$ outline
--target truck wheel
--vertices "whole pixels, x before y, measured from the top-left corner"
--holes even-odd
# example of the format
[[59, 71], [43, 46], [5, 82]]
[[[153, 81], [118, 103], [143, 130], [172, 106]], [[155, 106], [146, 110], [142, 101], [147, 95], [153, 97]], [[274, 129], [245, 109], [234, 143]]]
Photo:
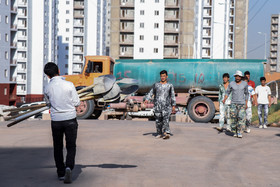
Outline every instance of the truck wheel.
[[94, 109], [95, 105], [93, 100], [88, 100], [84, 101], [81, 101], [79, 106], [76, 108], [77, 116], [78, 119], [87, 119], [91, 117], [94, 111]]
[[214, 118], [215, 112], [215, 108], [214, 104], [212, 100], [204, 96], [199, 96], [192, 98], [188, 105], [187, 110], [188, 108], [188, 114], [193, 121], [195, 122], [206, 123], [210, 121]]

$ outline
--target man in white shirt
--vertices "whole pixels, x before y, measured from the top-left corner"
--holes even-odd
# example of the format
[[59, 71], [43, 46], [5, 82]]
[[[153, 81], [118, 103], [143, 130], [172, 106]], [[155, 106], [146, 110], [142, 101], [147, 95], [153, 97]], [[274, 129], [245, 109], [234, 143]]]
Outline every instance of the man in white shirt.
[[[257, 95], [258, 110], [259, 124], [259, 128], [267, 128], [267, 121], [268, 113], [268, 109], [271, 105], [271, 91], [269, 87], [267, 86], [266, 85], [266, 78], [264, 77], [260, 77], [261, 85], [257, 86], [256, 90], [255, 91]], [[264, 120], [262, 123], [262, 114], [264, 110]]]
[[[49, 83], [44, 91], [46, 102], [50, 105], [51, 109], [51, 124], [53, 140], [54, 154], [55, 163], [57, 168], [57, 172], [59, 180], [64, 180], [64, 183], [72, 183], [72, 175], [71, 173], [74, 167], [75, 163], [76, 147], [76, 143], [78, 124], [76, 118], [76, 106], [79, 106], [80, 102], [79, 97], [73, 83], [66, 81], [63, 77], [59, 76], [59, 69], [55, 63], [47, 63], [44, 68], [44, 72], [50, 79]], [[63, 136], [65, 135], [67, 154], [66, 158], [66, 162], [64, 164], [63, 151]]]

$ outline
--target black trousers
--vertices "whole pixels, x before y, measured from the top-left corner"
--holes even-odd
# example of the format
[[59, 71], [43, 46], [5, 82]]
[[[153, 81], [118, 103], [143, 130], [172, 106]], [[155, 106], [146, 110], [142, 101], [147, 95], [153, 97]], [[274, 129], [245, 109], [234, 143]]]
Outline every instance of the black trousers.
[[[77, 133], [78, 125], [76, 118], [74, 119], [62, 121], [51, 121], [52, 133], [53, 139], [54, 157], [57, 170], [58, 177], [61, 177], [65, 175], [65, 168], [68, 167], [72, 170], [73, 169], [75, 164], [76, 146]], [[66, 163], [64, 163], [63, 148], [63, 139], [65, 133], [65, 135], [67, 154], [66, 159]]]

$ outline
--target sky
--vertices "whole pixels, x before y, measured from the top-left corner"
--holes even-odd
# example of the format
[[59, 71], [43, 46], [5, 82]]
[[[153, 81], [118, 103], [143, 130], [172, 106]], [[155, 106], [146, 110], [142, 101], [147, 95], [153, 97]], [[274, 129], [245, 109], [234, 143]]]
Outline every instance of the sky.
[[264, 45], [265, 41], [265, 39], [264, 35], [261, 35], [257, 33], [259, 32], [266, 33], [267, 37], [267, 46], [266, 44], [267, 52], [267, 57], [269, 57], [270, 37], [270, 33], [271, 15], [274, 14], [280, 14], [280, 0], [249, 0], [249, 16], [248, 20], [249, 24], [248, 24], [247, 57], [249, 59], [264, 59], [265, 49]]

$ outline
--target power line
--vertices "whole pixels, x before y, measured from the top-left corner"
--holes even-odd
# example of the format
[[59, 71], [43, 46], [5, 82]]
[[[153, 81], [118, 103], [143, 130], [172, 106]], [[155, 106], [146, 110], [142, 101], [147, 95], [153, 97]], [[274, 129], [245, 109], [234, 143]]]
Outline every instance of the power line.
[[249, 21], [248, 24], [249, 25], [254, 19], [258, 14], [265, 6], [266, 4], [269, 0], [266, 0], [262, 5], [253, 16]]
[[[257, 48], [252, 49], [246, 53], [248, 54], [264, 46], [266, 44], [262, 44], [256, 47]], [[265, 42], [267, 43], [271, 42], [269, 41]]]
[[248, 13], [252, 11], [253, 10], [260, 0], [257, 0], [253, 6], [249, 9]]

